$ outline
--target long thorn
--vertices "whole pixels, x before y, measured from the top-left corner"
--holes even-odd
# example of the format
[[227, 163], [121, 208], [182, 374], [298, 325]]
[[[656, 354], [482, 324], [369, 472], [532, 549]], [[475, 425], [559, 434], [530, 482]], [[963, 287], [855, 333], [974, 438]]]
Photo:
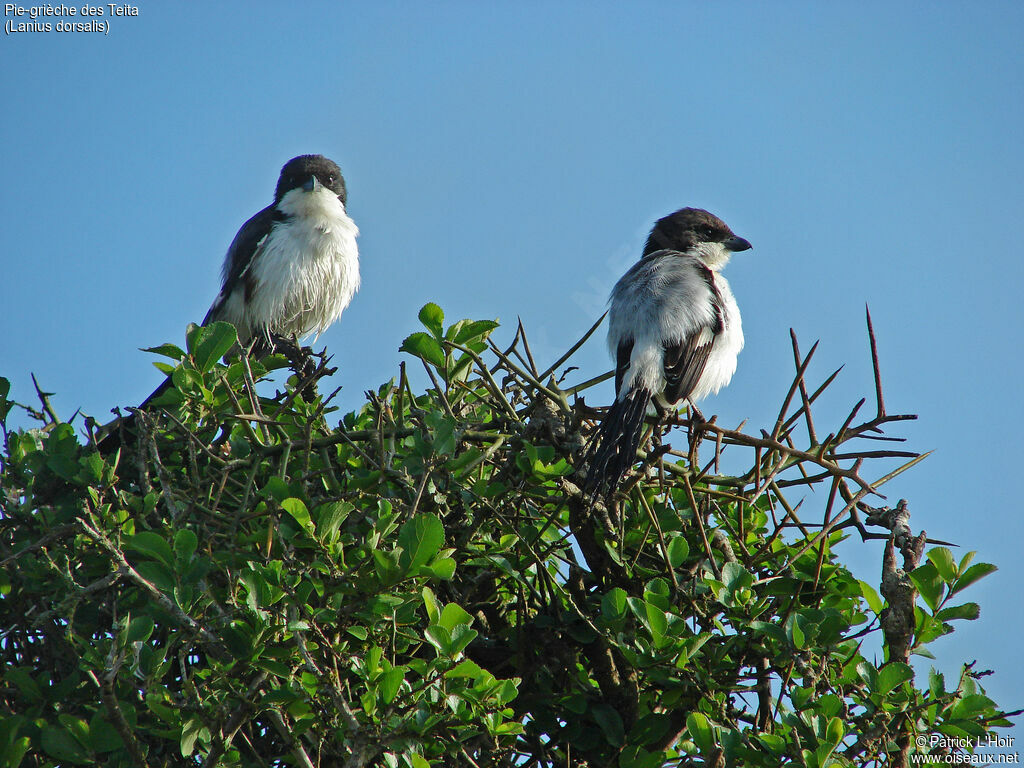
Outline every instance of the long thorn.
[[[786, 419], [786, 413], [790, 405], [791, 401], [804, 377], [806, 370], [820, 342], [816, 341], [812, 346], [803, 362], [799, 365], [793, 381], [780, 410], [778, 418], [771, 434], [772, 439], [777, 438]], [[795, 333], [790, 328], [791, 334]]]
[[876, 340], [869, 308], [866, 304], [866, 317], [872, 361], [876, 394], [877, 410], [877, 414], [879, 418], [885, 416], [885, 408], [882, 390], [880, 369], [879, 365]]
[[584, 335], [581, 339], [574, 344], [568, 351], [553, 364], [541, 374], [536, 377], [540, 380], [544, 380], [554, 371], [574, 354], [589, 338], [597, 329], [609, 312], [605, 311]]

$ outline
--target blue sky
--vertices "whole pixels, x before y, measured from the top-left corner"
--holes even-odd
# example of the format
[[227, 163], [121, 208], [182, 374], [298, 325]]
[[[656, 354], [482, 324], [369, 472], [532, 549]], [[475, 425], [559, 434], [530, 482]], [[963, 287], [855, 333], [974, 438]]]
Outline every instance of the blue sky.
[[[466, 2], [222, 3], [203, 6], [142, 1], [136, 18], [110, 18], [110, 34], [44, 32], [5, 36], [0, 43], [3, 167], [0, 189], [0, 374], [11, 378], [16, 399], [31, 401], [33, 371], [64, 416], [79, 408], [102, 419], [112, 406], [138, 403], [161, 379], [140, 348], [182, 339], [186, 323], [200, 320], [217, 291], [222, 255], [241, 222], [270, 202], [280, 165], [297, 153], [322, 152], [340, 163], [349, 185], [349, 211], [360, 227], [363, 287], [341, 321], [320, 339], [335, 356], [346, 408], [394, 374], [420, 305], [433, 300], [455, 317], [523, 319], [536, 357], [551, 362], [593, 322], [616, 278], [632, 263], [653, 220], [685, 204], [709, 208], [755, 245], [727, 270], [743, 313], [747, 342], [734, 383], [702, 408], [727, 423], [769, 428], [792, 374], [788, 329], [795, 328], [804, 349], [821, 339], [812, 377], [847, 366], [816, 418], [837, 427], [854, 401], [873, 391], [863, 317], [866, 302], [874, 315], [889, 411], [919, 413], [920, 419], [893, 432], [935, 455], [885, 488], [890, 500], [909, 499], [913, 524], [1002, 568], [964, 596], [982, 604], [982, 617], [934, 646], [948, 678], [965, 659], [996, 670], [987, 688], [1007, 708], [1024, 706], [1018, 646], [1022, 631], [1021, 410], [1022, 246], [1014, 232], [1024, 217], [1024, 54], [1024, 4], [1017, 2], [936, 3], [650, 2], [478, 3]], [[850, 542], [843, 553], [861, 577], [877, 583], [881, 544]], [[595, 338], [576, 359], [589, 376], [609, 367], [602, 340]], [[587, 398], [593, 403], [611, 398], [606, 387]]]

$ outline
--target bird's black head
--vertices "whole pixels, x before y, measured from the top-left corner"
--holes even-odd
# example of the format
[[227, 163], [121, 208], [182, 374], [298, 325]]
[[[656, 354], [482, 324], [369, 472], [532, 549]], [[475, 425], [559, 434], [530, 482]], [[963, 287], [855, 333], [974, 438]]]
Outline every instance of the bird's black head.
[[279, 203], [290, 190], [303, 188], [312, 189], [314, 179], [337, 195], [343, 205], [347, 203], [346, 189], [344, 179], [338, 165], [322, 155], [302, 155], [289, 160], [282, 169], [275, 192], [275, 203]]
[[740, 251], [750, 249], [751, 245], [747, 240], [736, 236], [722, 220], [705, 210], [694, 208], [684, 208], [658, 220], [654, 226], [648, 238], [643, 252], [645, 256], [660, 250], [670, 250], [687, 252], [703, 243], [720, 243], [729, 251]]

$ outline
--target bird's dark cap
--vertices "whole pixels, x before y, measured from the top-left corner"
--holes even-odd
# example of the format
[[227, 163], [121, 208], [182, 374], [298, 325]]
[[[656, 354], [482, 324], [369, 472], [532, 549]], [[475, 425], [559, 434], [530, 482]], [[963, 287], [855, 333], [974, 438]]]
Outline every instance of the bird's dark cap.
[[343, 204], [347, 204], [347, 193], [344, 179], [338, 165], [324, 155], [302, 155], [289, 160], [282, 169], [275, 192], [275, 203], [279, 202], [291, 190], [301, 188], [312, 178], [316, 177], [324, 187], [328, 188], [336, 194]]
[[644, 249], [644, 256], [659, 250], [674, 250], [684, 252], [703, 242], [715, 242], [722, 243], [731, 250], [744, 250], [751, 247], [749, 242], [736, 236], [724, 221], [704, 209], [686, 207], [676, 211], [658, 220], [651, 231]]

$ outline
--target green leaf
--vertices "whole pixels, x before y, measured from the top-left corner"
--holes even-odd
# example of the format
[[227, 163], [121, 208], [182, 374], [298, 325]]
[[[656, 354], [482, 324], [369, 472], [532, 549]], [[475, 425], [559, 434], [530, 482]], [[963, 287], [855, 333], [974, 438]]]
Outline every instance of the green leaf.
[[176, 361], [182, 360], [186, 354], [181, 348], [173, 344], [168, 343], [156, 347], [144, 348], [141, 351], [157, 354]]
[[75, 476], [75, 480], [85, 485], [96, 485], [101, 481], [105, 464], [102, 456], [98, 453], [91, 453], [80, 457], [78, 461], [80, 470]]
[[291, 678], [292, 672], [291, 666], [283, 662], [267, 658], [256, 658], [252, 663], [254, 667], [264, 670], [277, 677], [283, 679]]
[[390, 585], [398, 582], [401, 578], [403, 571], [399, 565], [399, 553], [391, 551], [373, 550], [372, 554], [378, 575], [382, 582], [386, 585]]
[[[18, 768], [24, 756], [31, 745], [31, 738], [27, 736], [23, 736], [12, 740], [9, 745], [5, 754], [3, 755], [6, 759], [6, 765], [12, 768]], [[0, 417], [6, 414], [0, 413]]]
[[354, 508], [352, 503], [336, 501], [326, 503], [316, 507], [317, 522], [315, 527], [319, 532], [321, 539], [329, 544], [337, 540], [340, 526], [349, 515]]
[[935, 618], [941, 621], [947, 621], [960, 619], [973, 620], [977, 620], [980, 615], [980, 606], [976, 603], [970, 602], [960, 605], [947, 607], [940, 610], [935, 614]]
[[434, 624], [427, 627], [424, 633], [425, 638], [436, 648], [441, 656], [447, 656], [451, 655], [451, 634], [446, 628], [438, 624]]
[[265, 498], [272, 498], [280, 503], [294, 495], [289, 484], [281, 477], [275, 475], [267, 480], [261, 491], [261, 495]]
[[473, 622], [473, 617], [456, 603], [449, 603], [444, 606], [440, 616], [439, 624], [449, 631], [453, 631], [457, 625], [469, 625]]
[[123, 740], [116, 730], [98, 711], [90, 720], [89, 727], [90, 745], [93, 751], [100, 753], [110, 752], [123, 747]]
[[[464, 346], [472, 346], [472, 342], [483, 340], [495, 328], [499, 326], [499, 322], [487, 320], [480, 320], [478, 321], [471, 321], [456, 325], [449, 329], [449, 335], [454, 336], [449, 340]], [[454, 329], [455, 333], [451, 334]]]
[[927, 559], [934, 564], [941, 578], [948, 583], [953, 581], [957, 575], [955, 562], [951, 551], [945, 547], [936, 547], [927, 552]]
[[192, 393], [201, 392], [203, 383], [202, 374], [195, 369], [194, 368], [182, 366], [175, 369], [172, 373], [171, 378], [175, 389], [185, 393]]
[[951, 718], [966, 719], [972, 719], [978, 715], [985, 715], [990, 714], [994, 707], [994, 702], [987, 697], [981, 694], [971, 694], [963, 697], [954, 704], [950, 711]]
[[[954, 594], [964, 589], [984, 577], [998, 570], [997, 566], [987, 563], [978, 563], [964, 570], [950, 589], [950, 595]], [[964, 560], [968, 559], [965, 556]]]
[[869, 690], [877, 690], [879, 686], [879, 671], [869, 662], [864, 661], [857, 665], [857, 676], [866, 683]]
[[415, 332], [406, 338], [401, 344], [400, 351], [406, 352], [427, 362], [439, 369], [443, 369], [445, 365], [445, 355], [439, 342], [424, 332]]
[[[0, 377], [0, 421], [4, 421], [14, 404], [7, 398], [10, 391], [10, 381], [4, 377]], [[19, 754], [18, 758], [19, 762], [21, 758]]]
[[399, 558], [399, 567], [407, 573], [431, 560], [438, 552], [443, 544], [444, 538], [444, 527], [438, 518], [430, 513], [418, 515], [401, 526], [398, 537], [398, 544], [403, 548]]
[[930, 562], [920, 566], [910, 573], [909, 576], [928, 606], [934, 611], [940, 601], [944, 587], [944, 583], [935, 565]]
[[130, 621], [124, 633], [124, 644], [130, 645], [136, 642], [143, 642], [149, 639], [153, 632], [155, 627], [154, 619], [147, 615], [143, 615], [135, 618]]
[[602, 597], [602, 613], [608, 619], [619, 619], [623, 617], [627, 609], [627, 593], [621, 588], [615, 587]]
[[203, 372], [209, 371], [237, 342], [237, 332], [229, 322], [217, 321], [212, 324], [199, 330], [200, 332], [187, 335], [187, 346], [198, 371]]
[[878, 672], [877, 684], [875, 690], [884, 695], [889, 693], [903, 683], [913, 679], [914, 673], [911, 667], [903, 663], [893, 662], [882, 667]]
[[68, 714], [59, 714], [58, 720], [74, 737], [80, 745], [85, 746], [90, 743], [89, 726], [85, 721]]
[[876, 614], [880, 614], [884, 607], [884, 602], [873, 586], [865, 581], [859, 580], [858, 582], [861, 593], [871, 610]]
[[670, 609], [670, 602], [669, 598], [671, 590], [667, 581], [660, 577], [653, 578], [645, 585], [644, 592], [644, 598], [654, 604], [666, 611]]
[[444, 314], [441, 308], [435, 303], [428, 303], [421, 308], [418, 314], [418, 318], [423, 325], [428, 329], [434, 338], [439, 340], [443, 338], [443, 332]]
[[[493, 695], [498, 705], [503, 705], [509, 703], [518, 696], [518, 690], [519, 678], [503, 680], [493, 692]], [[512, 725], [519, 726], [518, 722]]]
[[470, 642], [478, 636], [477, 631], [471, 628], [466, 624], [459, 624], [452, 629], [451, 634], [451, 642], [449, 648], [450, 655], [461, 653]]
[[463, 678], [476, 679], [486, 674], [482, 668], [470, 659], [466, 659], [444, 674], [446, 678]]
[[765, 634], [775, 641], [780, 642], [786, 642], [788, 638], [787, 632], [784, 628], [772, 623], [760, 621], [754, 621], [750, 623], [750, 628], [759, 633]]
[[379, 680], [380, 692], [384, 703], [389, 704], [395, 699], [404, 679], [404, 674], [406, 670], [406, 666], [397, 666], [386, 670]]
[[775, 734], [761, 733], [756, 737], [768, 750], [777, 756], [781, 756], [786, 750], [787, 743], [785, 739]]
[[426, 415], [425, 420], [430, 430], [430, 439], [433, 452], [439, 456], [448, 456], [453, 455], [456, 447], [456, 423], [441, 412], [433, 412]]
[[686, 668], [689, 662], [712, 637], [711, 633], [704, 633], [700, 635], [686, 638], [678, 647], [680, 647], [680, 653], [675, 662], [675, 667], [679, 669]]
[[440, 616], [440, 605], [434, 592], [428, 587], [424, 587], [421, 591], [423, 601], [428, 617], [430, 623], [435, 624], [439, 622]]
[[668, 625], [666, 612], [652, 603], [636, 598], [628, 598], [627, 602], [632, 612], [650, 632], [652, 641], [656, 647], [661, 647], [665, 641], [665, 635]]
[[621, 747], [625, 742], [625, 731], [623, 722], [618, 712], [608, 704], [598, 703], [592, 707], [592, 714], [607, 742], [614, 747]]
[[453, 558], [447, 557], [443, 557], [421, 567], [421, 573], [427, 573], [440, 580], [446, 581], [451, 579], [455, 572], [456, 566], [456, 562]]
[[175, 534], [173, 547], [178, 562], [186, 564], [190, 561], [198, 546], [198, 539], [195, 533], [189, 529], [181, 529]]
[[201, 738], [205, 740], [209, 739], [209, 732], [198, 717], [193, 716], [186, 721], [182, 727], [180, 741], [180, 750], [182, 757], [190, 757], [195, 751], [195, 742]]
[[845, 729], [841, 720], [837, 717], [832, 717], [829, 721], [826, 730], [826, 736], [827, 742], [830, 747], [829, 752], [834, 751], [845, 736]]
[[786, 622], [786, 629], [788, 638], [795, 648], [802, 649], [805, 647], [806, 640], [804, 632], [800, 625], [799, 617], [793, 613]]
[[189, 375], [196, 372], [186, 372], [182, 367], [171, 370], [170, 375], [172, 386], [162, 393], [153, 398], [150, 402], [150, 406], [163, 407], [171, 409], [183, 402], [183, 397], [179, 389], [190, 389], [192, 380]]
[[730, 592], [735, 592], [739, 589], [745, 587], [750, 587], [753, 582], [753, 578], [739, 562], [727, 562], [722, 569], [722, 580], [724, 584]]
[[41, 735], [42, 749], [51, 757], [76, 764], [93, 764], [87, 750], [69, 730], [50, 725], [43, 727]]
[[677, 568], [685, 561], [689, 554], [689, 548], [687, 540], [681, 535], [676, 535], [669, 539], [666, 547], [669, 564], [672, 568]]
[[172, 566], [174, 562], [174, 555], [170, 545], [163, 537], [153, 532], [145, 531], [125, 539], [124, 544], [125, 548], [159, 561], [168, 566]]
[[293, 497], [282, 500], [280, 503], [281, 507], [292, 516], [304, 531], [312, 537], [315, 533], [315, 529], [311, 517], [305, 504], [302, 500]]
[[702, 754], [709, 755], [717, 747], [713, 727], [706, 717], [706, 716], [699, 712], [692, 712], [687, 718], [687, 732]]

